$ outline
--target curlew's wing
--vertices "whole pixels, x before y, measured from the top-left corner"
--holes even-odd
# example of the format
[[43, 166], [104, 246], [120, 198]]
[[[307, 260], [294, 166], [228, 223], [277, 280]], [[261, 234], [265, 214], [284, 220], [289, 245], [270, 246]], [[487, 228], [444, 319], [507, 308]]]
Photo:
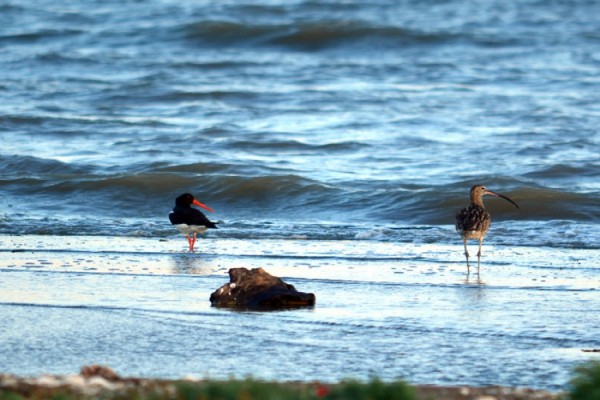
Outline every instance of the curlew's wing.
[[459, 232], [466, 232], [473, 231], [485, 233], [488, 230], [491, 223], [491, 216], [484, 208], [473, 205], [460, 210], [456, 215], [456, 230]]

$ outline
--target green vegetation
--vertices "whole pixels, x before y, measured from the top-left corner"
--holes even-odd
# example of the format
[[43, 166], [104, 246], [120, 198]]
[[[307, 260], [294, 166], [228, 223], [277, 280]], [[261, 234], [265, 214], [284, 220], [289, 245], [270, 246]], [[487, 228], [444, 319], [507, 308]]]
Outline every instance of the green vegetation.
[[177, 382], [160, 384], [144, 388], [140, 387], [117, 391], [86, 395], [72, 390], [62, 389], [50, 390], [46, 389], [31, 391], [30, 389], [20, 392], [0, 390], [0, 400], [22, 400], [27, 399], [40, 400], [44, 399], [59, 400], [92, 399], [117, 400], [245, 400], [379, 400], [415, 400], [414, 388], [400, 381], [388, 383], [376, 379], [366, 383], [355, 381], [346, 381], [332, 385], [328, 385], [317, 383], [308, 384], [298, 383], [278, 383], [247, 379], [248, 380], [212, 381], [194, 383], [188, 382]]
[[600, 361], [591, 361], [576, 368], [574, 376], [571, 381], [570, 398], [572, 400], [600, 400]]
[[333, 386], [327, 390], [317, 394], [322, 394], [321, 398], [329, 400], [411, 400], [415, 398], [415, 392], [413, 388], [403, 382], [399, 381], [387, 383], [377, 380], [373, 380], [367, 384], [356, 381], [349, 381], [342, 384]]
[[13, 392], [9, 391], [5, 391], [4, 389], [0, 389], [0, 400], [21, 400], [24, 398], [23, 397], [18, 395]]
[[[252, 379], [240, 380], [195, 382], [154, 380], [150, 381], [125, 379], [116, 381], [115, 391], [99, 391], [88, 388], [86, 393], [81, 392], [82, 388], [63, 387], [53, 388], [25, 383], [10, 390], [0, 388], [0, 400], [125, 400], [408, 400], [423, 399], [432, 400], [465, 399], [463, 395], [452, 394], [446, 388], [424, 392], [401, 381], [385, 382], [375, 379], [368, 382], [362, 382], [351, 380], [333, 384], [287, 382], [287, 383], [268, 382]], [[565, 400], [600, 400], [600, 361], [591, 361], [576, 367], [567, 392], [559, 397]], [[558, 399], [559, 395], [547, 393], [544, 397], [538, 392], [539, 399]], [[486, 392], [484, 387], [476, 390], [471, 389], [474, 398]], [[514, 398], [522, 399], [529, 398], [526, 394]]]
[[200, 384], [192, 383], [182, 383], [177, 385], [177, 395], [175, 396], [177, 400], [255, 400], [261, 399], [268, 400], [302, 400], [314, 398], [305, 386], [291, 387], [288, 385], [251, 380], [246, 380], [242, 381], [234, 381], [224, 382], [212, 381]]

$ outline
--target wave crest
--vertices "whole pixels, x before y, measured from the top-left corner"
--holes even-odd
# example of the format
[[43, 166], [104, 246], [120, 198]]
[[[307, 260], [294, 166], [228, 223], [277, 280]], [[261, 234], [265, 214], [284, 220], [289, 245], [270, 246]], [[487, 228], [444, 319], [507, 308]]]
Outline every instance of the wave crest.
[[371, 45], [375, 43], [379, 46], [405, 44], [441, 43], [455, 37], [453, 33], [439, 32], [424, 32], [395, 26], [377, 25], [365, 21], [351, 20], [322, 20], [318, 21], [297, 22], [277, 24], [248, 24], [240, 22], [220, 21], [204, 21], [187, 25], [184, 29], [186, 38], [204, 45], [213, 45], [217, 43], [223, 45], [266, 45], [283, 46], [303, 50], [316, 50], [348, 44], [354, 45], [359, 44]]

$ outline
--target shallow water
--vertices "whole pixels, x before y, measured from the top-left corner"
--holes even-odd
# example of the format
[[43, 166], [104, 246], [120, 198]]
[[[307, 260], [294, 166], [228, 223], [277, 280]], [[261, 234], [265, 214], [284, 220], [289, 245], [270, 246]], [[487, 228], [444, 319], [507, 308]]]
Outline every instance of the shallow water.
[[[578, 0], [561, 2], [472, 0], [464, 1], [220, 1], [154, 0], [143, 2], [12, 0], [0, 3], [0, 243], [0, 347], [0, 371], [27, 374], [76, 371], [83, 363], [107, 363], [120, 373], [150, 376], [255, 376], [277, 379], [397, 378], [423, 383], [520, 385], [556, 389], [565, 384], [572, 365], [593, 356], [581, 348], [597, 347], [600, 228], [600, 108], [599, 2]], [[208, 294], [225, 282], [228, 267], [263, 267], [318, 295], [316, 309], [263, 314], [226, 312], [209, 307]], [[485, 199], [494, 221], [485, 243], [482, 269], [467, 276], [460, 242], [451, 225], [456, 211], [467, 204], [469, 186], [480, 182], [518, 202], [520, 210], [500, 199]], [[166, 217], [177, 195], [189, 191], [217, 211], [210, 217], [222, 223], [198, 243], [200, 254], [186, 254], [185, 240], [172, 229]]]
[[[4, 370], [20, 374], [73, 373], [81, 365], [93, 362], [106, 363], [123, 374], [162, 377], [252, 377], [268, 379], [333, 381], [346, 378], [367, 379], [373, 375], [385, 379], [403, 378], [413, 383], [527, 386], [552, 390], [563, 389], [574, 365], [596, 356], [581, 350], [600, 347], [597, 332], [600, 304], [597, 260], [600, 255], [597, 249], [576, 250], [552, 248], [489, 246], [478, 274], [474, 265], [468, 274], [459, 246], [359, 241], [340, 241], [207, 239], [200, 242], [203, 254], [184, 253], [184, 239], [80, 237], [24, 237], [2, 237], [0, 299], [4, 322], [0, 336], [7, 350], [0, 357]], [[241, 266], [261, 267], [295, 285], [300, 290], [316, 293], [318, 303], [314, 309], [265, 313], [224, 311], [210, 306], [209, 294], [228, 281], [227, 269]]]

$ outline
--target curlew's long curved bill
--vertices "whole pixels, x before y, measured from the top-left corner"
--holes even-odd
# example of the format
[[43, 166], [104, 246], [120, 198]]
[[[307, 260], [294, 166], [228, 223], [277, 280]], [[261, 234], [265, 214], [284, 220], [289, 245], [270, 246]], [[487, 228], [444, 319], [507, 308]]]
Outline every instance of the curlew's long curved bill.
[[198, 200], [194, 199], [193, 202], [193, 204], [202, 208], [208, 211], [213, 212], [215, 211], [211, 208], [199, 202]]
[[495, 197], [500, 197], [508, 201], [513, 204], [516, 208], [519, 208], [519, 206], [512, 200], [508, 197], [498, 193], [492, 191], [486, 190], [486, 193], [484, 194], [490, 195], [497, 196]]

